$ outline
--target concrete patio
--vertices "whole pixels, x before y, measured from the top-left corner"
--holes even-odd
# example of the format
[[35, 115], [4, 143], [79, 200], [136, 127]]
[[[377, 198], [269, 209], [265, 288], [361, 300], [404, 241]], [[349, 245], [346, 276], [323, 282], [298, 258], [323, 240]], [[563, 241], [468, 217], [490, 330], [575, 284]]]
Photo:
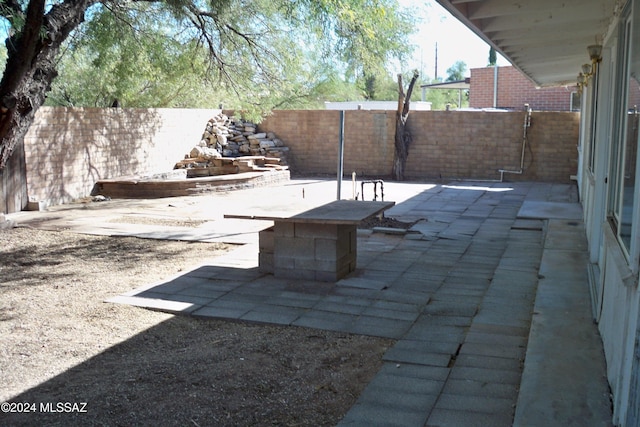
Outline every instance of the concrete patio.
[[[406, 222], [418, 221], [406, 233], [395, 230], [358, 230], [357, 270], [335, 283], [282, 279], [258, 271], [258, 232], [271, 222], [224, 219], [223, 214], [249, 214], [279, 211], [296, 213], [336, 199], [336, 181], [294, 179], [286, 185], [205, 196], [144, 200], [121, 200], [54, 207], [42, 212], [19, 212], [8, 217], [22, 225], [94, 234], [136, 236], [146, 238], [213, 241], [241, 244], [238, 248], [187, 273], [113, 297], [109, 301], [189, 315], [308, 327], [397, 339], [384, 356], [384, 365], [339, 425], [350, 426], [611, 426], [611, 412], [602, 345], [591, 312], [587, 273], [587, 253], [582, 214], [575, 185], [534, 183], [454, 182], [447, 185], [423, 183], [385, 183], [385, 200], [397, 202], [385, 215]], [[352, 197], [350, 182], [344, 182], [342, 198]], [[170, 221], [193, 222], [196, 226], [169, 226]]]

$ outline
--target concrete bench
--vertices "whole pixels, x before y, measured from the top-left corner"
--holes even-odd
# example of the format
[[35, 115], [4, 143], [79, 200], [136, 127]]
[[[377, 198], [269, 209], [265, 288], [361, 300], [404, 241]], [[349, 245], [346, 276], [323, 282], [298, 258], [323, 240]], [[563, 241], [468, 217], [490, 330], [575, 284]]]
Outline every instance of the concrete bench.
[[273, 220], [274, 226], [261, 231], [259, 235], [259, 266], [261, 271], [273, 274], [277, 277], [326, 281], [336, 281], [355, 270], [357, 254], [357, 226], [362, 220], [381, 213], [393, 206], [395, 202], [338, 200], [292, 216], [250, 215], [224, 215], [225, 218], [264, 220]]

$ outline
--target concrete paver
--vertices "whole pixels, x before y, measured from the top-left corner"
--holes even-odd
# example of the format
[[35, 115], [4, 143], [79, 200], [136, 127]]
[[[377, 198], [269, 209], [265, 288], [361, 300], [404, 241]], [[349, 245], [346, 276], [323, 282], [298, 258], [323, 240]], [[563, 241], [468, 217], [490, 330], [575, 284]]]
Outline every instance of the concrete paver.
[[584, 425], [588, 419], [588, 425], [609, 426], [611, 421], [609, 393], [606, 382], [603, 352], [597, 328], [592, 319], [588, 289], [587, 262], [583, 224], [563, 219], [550, 219], [541, 265], [529, 343], [526, 353], [526, 362], [513, 426], [547, 426], [552, 421], [555, 425], [572, 426]]
[[[188, 273], [114, 297], [110, 301], [199, 316], [300, 326], [391, 338], [398, 341], [383, 356], [383, 366], [339, 425], [348, 426], [497, 426], [575, 425], [604, 425], [612, 418], [604, 398], [608, 391], [604, 375], [602, 346], [590, 316], [584, 236], [575, 186], [537, 183], [453, 183], [449, 185], [386, 183], [385, 196], [397, 204], [385, 214], [400, 220], [418, 221], [407, 234], [358, 232], [358, 266], [355, 272], [336, 283], [278, 279], [257, 269], [257, 232], [271, 223], [222, 219], [223, 213], [261, 213], [274, 209], [295, 212], [333, 200], [335, 183], [318, 180], [300, 180], [276, 189], [245, 190], [230, 194], [156, 201], [114, 201], [78, 210], [66, 207], [40, 213], [21, 213], [13, 220], [46, 228], [66, 227], [73, 231], [155, 238], [233, 242], [243, 246]], [[198, 227], [173, 227], [121, 223], [118, 219], [135, 215], [204, 220]]]

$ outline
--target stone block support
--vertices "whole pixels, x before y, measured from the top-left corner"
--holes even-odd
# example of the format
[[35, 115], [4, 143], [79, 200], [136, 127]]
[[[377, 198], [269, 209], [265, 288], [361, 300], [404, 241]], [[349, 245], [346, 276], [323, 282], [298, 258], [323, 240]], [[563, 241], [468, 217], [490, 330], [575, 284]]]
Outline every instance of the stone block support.
[[355, 270], [357, 254], [357, 225], [345, 224], [293, 223], [276, 222], [273, 231], [266, 230], [260, 233], [260, 254], [261, 270], [268, 272], [271, 265], [273, 273], [277, 277], [327, 281], [336, 281]]

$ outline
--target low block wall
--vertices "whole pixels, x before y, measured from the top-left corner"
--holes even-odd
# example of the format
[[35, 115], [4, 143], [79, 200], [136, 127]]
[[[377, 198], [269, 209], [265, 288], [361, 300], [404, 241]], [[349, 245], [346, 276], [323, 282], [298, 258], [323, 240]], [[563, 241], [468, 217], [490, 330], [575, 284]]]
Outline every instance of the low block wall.
[[[25, 139], [25, 154], [29, 200], [47, 205], [63, 203], [89, 195], [96, 181], [130, 175], [147, 175], [169, 171], [200, 139], [206, 124], [220, 110], [166, 109], [104, 109], [43, 107], [38, 111], [35, 121]], [[413, 138], [406, 169], [406, 178], [427, 180], [468, 179], [500, 179], [499, 169], [519, 170], [523, 137], [524, 112], [501, 112], [411, 111], [407, 124]], [[293, 174], [319, 174], [336, 175], [339, 139], [340, 112], [327, 110], [277, 110], [258, 127], [262, 131], [273, 131], [290, 149], [288, 157]], [[528, 133], [523, 174], [507, 174], [504, 179], [552, 182], [568, 182], [577, 169], [578, 113], [548, 112], [534, 112]], [[395, 111], [345, 111], [345, 129], [344, 171], [347, 176], [354, 172], [361, 178], [388, 178], [391, 173], [394, 151]]]

